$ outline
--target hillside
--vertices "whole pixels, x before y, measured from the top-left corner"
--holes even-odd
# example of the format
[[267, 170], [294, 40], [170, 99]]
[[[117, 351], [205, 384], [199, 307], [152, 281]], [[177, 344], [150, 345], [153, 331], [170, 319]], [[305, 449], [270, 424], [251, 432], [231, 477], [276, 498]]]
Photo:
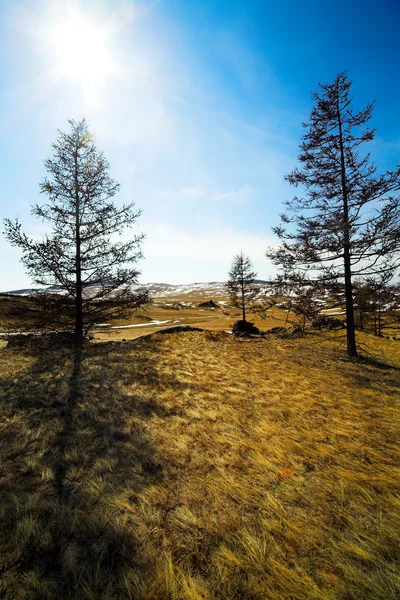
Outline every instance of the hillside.
[[[152, 283], [143, 283], [131, 286], [133, 290], [143, 288], [147, 289], [152, 297], [162, 297], [170, 295], [175, 296], [183, 294], [199, 293], [206, 296], [218, 294], [220, 295], [225, 293], [224, 286], [224, 282], [196, 282], [198, 283], [184, 284]], [[3, 294], [18, 296], [28, 296], [33, 294], [45, 292], [58, 293], [63, 293], [62, 287], [56, 285], [45, 288], [39, 288], [35, 287], [4, 291]], [[266, 282], [259, 280], [257, 282], [261, 284]], [[89, 287], [97, 288], [94, 285]]]
[[[210, 296], [216, 295], [218, 296], [226, 294], [225, 282], [198, 282], [186, 284], [179, 284], [157, 283], [143, 283], [131, 286], [133, 290], [141, 288], [147, 289], [153, 298], [169, 296], [191, 295], [193, 294], [197, 295]], [[59, 286], [51, 286], [46, 288], [21, 288], [21, 289], [5, 291], [0, 293], [11, 295], [20, 296], [28, 296], [36, 293], [45, 291], [54, 293], [63, 291]], [[255, 280], [255, 283], [263, 287], [267, 282], [263, 280]]]
[[1, 518], [3, 522], [0, 559], [2, 597], [10, 599], [221, 600], [231, 599], [282, 600], [393, 600], [400, 595], [399, 565], [400, 545], [398, 440], [399, 432], [400, 342], [361, 336], [370, 358], [354, 362], [345, 359], [336, 339], [313, 334], [297, 339], [236, 340], [222, 333], [190, 332], [120, 343], [89, 344], [81, 357], [70, 348], [7, 348], [0, 351]]
[[[132, 311], [128, 319], [98, 323], [92, 331], [95, 341], [102, 341], [132, 339], [176, 325], [188, 325], [212, 330], [225, 331], [231, 330], [233, 324], [240, 316], [240, 310], [231, 307], [224, 282], [210, 282], [181, 285], [173, 285], [161, 283], [145, 284], [151, 295], [151, 303], [138, 311]], [[0, 296], [0, 337], [7, 332], [35, 331], [35, 323], [29, 316], [30, 296], [33, 290], [17, 290]], [[255, 311], [247, 316], [262, 330], [286, 324], [287, 312], [278, 305], [265, 311], [263, 318]], [[257, 280], [260, 291], [260, 298], [265, 297], [265, 281]], [[325, 298], [320, 300], [322, 308], [330, 305]], [[17, 305], [25, 307], [23, 311], [13, 314]], [[55, 290], [49, 290], [52, 294]]]

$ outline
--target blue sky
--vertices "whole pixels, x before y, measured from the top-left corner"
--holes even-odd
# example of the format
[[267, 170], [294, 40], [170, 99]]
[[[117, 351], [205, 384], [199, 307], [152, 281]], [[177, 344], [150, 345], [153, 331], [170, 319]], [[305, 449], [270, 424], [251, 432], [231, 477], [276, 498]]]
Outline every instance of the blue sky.
[[[397, 1], [290, 0], [272, 1], [200, 0], [107, 1], [1, 0], [0, 5], [0, 155], [1, 165], [0, 218], [18, 216], [31, 236], [40, 236], [45, 226], [31, 217], [29, 205], [42, 200], [38, 185], [45, 173], [42, 161], [49, 156], [58, 129], [67, 130], [67, 119], [85, 117], [111, 164], [111, 173], [123, 186], [116, 202], [134, 201], [143, 211], [138, 228], [146, 233], [141, 281], [179, 283], [225, 279], [233, 254], [242, 250], [252, 258], [261, 279], [274, 271], [264, 256], [266, 246], [275, 243], [270, 227], [278, 222], [283, 201], [294, 193], [282, 178], [295, 166], [302, 126], [311, 109], [310, 94], [319, 81], [331, 81], [338, 71], [346, 70], [352, 80], [356, 108], [376, 98], [373, 125], [378, 128], [377, 138], [370, 149], [380, 169], [389, 169], [400, 163], [400, 120], [398, 116], [400, 89], [399, 45], [400, 5]], [[95, 30], [107, 30], [105, 49], [114, 68], [101, 74], [90, 90], [82, 77], [60, 71], [54, 37], [72, 10]], [[2, 291], [31, 284], [19, 260], [21, 254], [2, 237], [0, 243], [2, 262]]]

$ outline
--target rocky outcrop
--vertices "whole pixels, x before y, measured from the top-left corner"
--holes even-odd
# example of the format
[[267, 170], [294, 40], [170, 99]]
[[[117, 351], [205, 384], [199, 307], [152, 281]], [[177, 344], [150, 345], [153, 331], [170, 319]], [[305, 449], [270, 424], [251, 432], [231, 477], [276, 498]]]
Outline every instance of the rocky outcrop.
[[237, 320], [234, 324], [232, 330], [233, 335], [237, 337], [244, 337], [252, 335], [261, 335], [261, 331], [252, 323], [247, 321], [241, 320]]
[[337, 329], [341, 328], [341, 329], [345, 328], [345, 324], [342, 320], [326, 315], [321, 315], [311, 323], [311, 328], [318, 330], [326, 328], [327, 329]]
[[200, 308], [219, 308], [219, 307], [213, 300], [209, 300], [198, 304], [197, 306]]

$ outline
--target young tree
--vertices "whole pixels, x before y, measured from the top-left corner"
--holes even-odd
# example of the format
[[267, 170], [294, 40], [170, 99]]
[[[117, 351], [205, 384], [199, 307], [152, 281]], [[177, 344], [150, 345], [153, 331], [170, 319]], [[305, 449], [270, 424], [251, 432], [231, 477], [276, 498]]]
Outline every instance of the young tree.
[[400, 169], [378, 175], [368, 153], [364, 152], [363, 146], [374, 139], [375, 131], [366, 126], [371, 117], [374, 103], [370, 103], [362, 111], [354, 112], [350, 92], [351, 83], [345, 73], [339, 73], [332, 83], [320, 85], [320, 90], [311, 94], [315, 104], [308, 123], [304, 124], [307, 132], [302, 139], [299, 156], [300, 168], [296, 168], [286, 178], [292, 185], [304, 187], [305, 195], [284, 203], [292, 215], [281, 214], [282, 224], [273, 230], [283, 242], [278, 249], [268, 249], [267, 255], [288, 274], [294, 269], [308, 274], [313, 271], [316, 279], [326, 287], [340, 285], [344, 287], [346, 313], [347, 351], [349, 356], [357, 357], [353, 299], [353, 279], [373, 275], [377, 272], [393, 272], [396, 267], [396, 254], [399, 250], [400, 201], [390, 193], [400, 189]]
[[76, 341], [80, 343], [93, 324], [105, 319], [125, 317], [131, 310], [145, 303], [148, 299], [145, 291], [134, 293], [130, 285], [137, 282], [139, 272], [134, 265], [142, 256], [140, 249], [143, 234], [133, 235], [129, 241], [118, 239], [126, 228], [135, 225], [141, 211], [135, 211], [133, 203], [116, 206], [112, 200], [121, 186], [109, 176], [109, 165], [104, 156], [95, 146], [94, 137], [89, 131], [85, 120], [78, 122], [71, 120], [69, 133], [59, 132], [58, 139], [53, 145], [54, 157], [45, 161], [45, 167], [50, 177], [44, 179], [40, 186], [41, 193], [48, 195], [48, 204], [32, 206], [32, 214], [49, 224], [51, 231], [40, 241], [30, 238], [24, 233], [18, 220], [5, 219], [5, 234], [11, 243], [21, 248], [23, 252], [22, 260], [35, 283], [48, 286], [58, 284], [65, 293], [37, 295], [36, 302], [44, 306], [47, 312], [39, 311], [50, 323], [69, 322], [74, 319]]
[[285, 279], [279, 275], [274, 280], [269, 282], [268, 286], [270, 295], [266, 298], [261, 298], [261, 307], [264, 303], [277, 306], [286, 310], [285, 326], [289, 323], [296, 327], [301, 327], [303, 332], [306, 328], [307, 321], [311, 322], [318, 319], [321, 308], [321, 302], [319, 298], [321, 291], [312, 281], [308, 281], [300, 274], [294, 272], [290, 274], [290, 279]]
[[287, 287], [284, 293], [284, 286], [281, 288], [283, 296], [287, 297], [285, 304], [286, 309], [288, 312], [286, 322], [289, 320], [289, 314], [292, 313], [295, 317], [295, 325], [300, 326], [302, 331], [305, 331], [307, 322], [315, 321], [318, 317], [322, 306], [316, 301], [316, 288], [312, 285], [305, 285], [303, 281], [298, 282], [292, 281]]
[[389, 301], [385, 311], [385, 320], [389, 329], [398, 330], [400, 327], [400, 282], [388, 286]]
[[357, 280], [353, 282], [353, 290], [354, 304], [355, 314], [358, 314], [358, 323], [356, 323], [360, 330], [363, 331], [366, 329], [371, 311], [371, 296], [369, 286], [363, 281], [359, 281]]
[[390, 281], [389, 275], [384, 273], [373, 277], [367, 278], [365, 288], [368, 294], [371, 316], [372, 314], [375, 335], [381, 337], [383, 334], [384, 327], [390, 323], [389, 307], [395, 302], [395, 297], [392, 288], [388, 285]]
[[245, 256], [242, 252], [234, 257], [231, 268], [228, 275], [229, 279], [226, 285], [228, 290], [232, 305], [242, 310], [242, 317], [244, 322], [246, 322], [246, 309], [253, 301], [259, 291], [258, 287], [254, 283], [257, 273], [253, 271], [253, 266], [249, 257]]

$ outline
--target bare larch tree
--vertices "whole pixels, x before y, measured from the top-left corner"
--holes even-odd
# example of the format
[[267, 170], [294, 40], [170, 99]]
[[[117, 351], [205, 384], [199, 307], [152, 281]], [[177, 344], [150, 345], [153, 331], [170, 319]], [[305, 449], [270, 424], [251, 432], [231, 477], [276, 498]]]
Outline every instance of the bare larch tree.
[[234, 257], [231, 268], [228, 275], [229, 279], [226, 285], [231, 301], [232, 305], [242, 310], [242, 319], [246, 323], [246, 309], [253, 301], [259, 292], [258, 288], [254, 283], [257, 273], [253, 271], [253, 267], [250, 258], [241, 253]]
[[45, 167], [49, 175], [40, 185], [41, 193], [48, 195], [48, 203], [32, 206], [32, 214], [48, 223], [51, 231], [40, 241], [30, 238], [24, 233], [18, 220], [5, 219], [5, 235], [13, 245], [20, 247], [23, 252], [22, 262], [35, 283], [46, 286], [59, 285], [63, 293], [38, 294], [34, 300], [39, 309], [35, 313], [41, 316], [43, 324], [49, 323], [53, 326], [75, 322], [75, 339], [80, 343], [85, 335], [95, 323], [114, 318], [124, 318], [135, 308], [144, 304], [148, 300], [146, 291], [132, 292], [131, 284], [137, 283], [139, 272], [134, 264], [142, 257], [140, 246], [144, 234], [133, 235], [128, 239], [121, 237], [125, 230], [135, 225], [141, 211], [135, 211], [133, 203], [118, 206], [112, 201], [121, 186], [109, 176], [109, 164], [102, 153], [95, 146], [94, 137], [89, 131], [85, 120], [78, 122], [69, 120], [70, 130], [66, 133], [59, 132], [57, 140], [53, 145], [53, 157], [45, 161]]
[[313, 273], [313, 278], [325, 286], [343, 286], [346, 312], [347, 352], [350, 357], [357, 357], [357, 352], [354, 317], [353, 280], [372, 276], [378, 272], [393, 273], [398, 264], [400, 209], [400, 200], [393, 193], [400, 189], [400, 168], [377, 176], [377, 168], [363, 146], [374, 139], [375, 130], [366, 126], [371, 117], [374, 103], [369, 104], [359, 112], [353, 111], [350, 93], [351, 83], [345, 73], [339, 73], [331, 84], [319, 84], [319, 90], [311, 94], [315, 104], [308, 123], [303, 124], [307, 131], [302, 138], [299, 157], [300, 167], [293, 170], [285, 179], [293, 185], [301, 187], [305, 192], [303, 197], [296, 197], [284, 204], [291, 214], [281, 214], [281, 224], [273, 229], [282, 242], [278, 249], [270, 248], [266, 255], [287, 274], [294, 270], [302, 272], [308, 277]]

